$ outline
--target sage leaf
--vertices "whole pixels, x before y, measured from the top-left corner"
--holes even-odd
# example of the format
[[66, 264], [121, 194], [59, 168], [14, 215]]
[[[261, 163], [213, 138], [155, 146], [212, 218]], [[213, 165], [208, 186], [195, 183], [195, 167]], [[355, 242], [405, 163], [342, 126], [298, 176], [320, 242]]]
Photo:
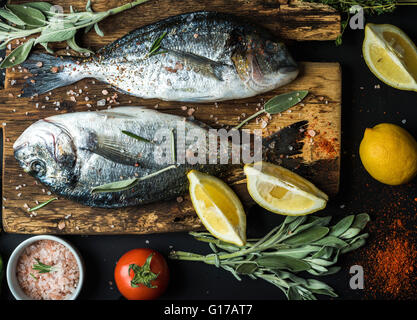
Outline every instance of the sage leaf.
[[35, 9], [36, 9], [44, 13], [44, 14], [48, 14], [52, 13], [50, 11], [53, 6], [53, 5], [47, 2], [28, 2], [24, 5]]
[[24, 26], [25, 24], [25, 22], [23, 21], [17, 16], [12, 12], [6, 8], [0, 8], [0, 16], [5, 19], [9, 21], [9, 22], [19, 26]]
[[65, 23], [63, 28], [56, 28], [51, 26], [44, 29], [43, 30], [40, 36], [36, 39], [36, 43], [53, 42], [65, 41], [70, 39], [75, 36], [76, 30], [76, 28], [71, 24]]
[[116, 192], [121, 191], [128, 190], [136, 186], [139, 180], [137, 178], [133, 178], [131, 179], [130, 179], [119, 181], [114, 182], [102, 185], [95, 187], [92, 189], [92, 193], [107, 192]]
[[362, 238], [352, 244], [348, 246], [343, 248], [341, 251], [342, 254], [344, 254], [357, 249], [361, 247], [365, 244], [366, 240]]
[[40, 43], [48, 53], [53, 54], [54, 52], [51, 48], [50, 49], [47, 42], [43, 42], [45, 43]]
[[73, 37], [67, 40], [67, 43], [69, 47], [75, 51], [82, 53], [88, 53], [92, 54], [93, 52], [91, 50], [84, 48], [80, 47], [76, 42], [75, 37], [74, 35]]
[[43, 26], [47, 23], [45, 17], [41, 11], [30, 6], [26, 6], [25, 4], [21, 5], [16, 5], [10, 4], [6, 7], [22, 20], [26, 24], [30, 26]]
[[34, 44], [35, 40], [35, 39], [31, 38], [24, 43], [13, 50], [3, 61], [0, 65], [0, 68], [7, 68], [15, 66], [25, 61], [31, 50]]
[[318, 246], [314, 246], [306, 245], [308, 246], [303, 246], [295, 248], [282, 249], [278, 249], [276, 252], [266, 253], [264, 254], [267, 255], [280, 256], [284, 255], [294, 257], [292, 258], [302, 259], [314, 252], [318, 252], [321, 248]]
[[341, 235], [340, 234], [340, 238], [345, 239], [349, 239], [354, 237], [360, 233], [361, 231], [361, 229], [360, 228], [356, 228], [352, 227], [353, 228], [350, 228], [345, 232]]
[[313, 243], [315, 245], [320, 245], [333, 247], [338, 248], [342, 248], [349, 245], [348, 244], [348, 243], [336, 237], [332, 236], [327, 236]]
[[258, 267], [256, 263], [241, 263], [243, 264], [238, 265], [236, 269], [236, 272], [240, 274], [251, 274], [256, 271]]
[[272, 98], [266, 102], [264, 108], [265, 112], [271, 114], [275, 114], [283, 112], [297, 104], [303, 100], [307, 96], [308, 92], [307, 90], [302, 90], [300, 91], [295, 91], [279, 95]]
[[298, 259], [288, 256], [261, 256], [254, 261], [260, 266], [273, 269], [281, 269], [288, 270], [293, 272], [297, 272], [304, 271], [310, 269], [310, 264], [300, 259]]
[[307, 220], [307, 217], [305, 216], [301, 216], [300, 219], [298, 219], [290, 223], [288, 227], [290, 232], [293, 232], [296, 228]]
[[333, 252], [333, 247], [328, 246], [324, 246], [312, 256], [313, 260], [315, 258], [322, 258], [326, 259], [330, 258]]
[[370, 219], [369, 215], [365, 213], [361, 213], [361, 214], [356, 215], [355, 219], [352, 225], [352, 227], [358, 228], [361, 229], [365, 228], [365, 227], [370, 220]]
[[295, 245], [297, 245], [305, 243], [310, 243], [318, 240], [322, 238], [329, 232], [329, 228], [325, 227], [314, 227], [307, 230], [297, 234], [286, 239], [283, 243]]
[[287, 298], [290, 300], [303, 300], [302, 296], [299, 292], [297, 288], [298, 287], [294, 285], [289, 287], [287, 292], [286, 293]]
[[351, 226], [355, 218], [355, 216], [353, 215], [349, 215], [341, 220], [335, 225], [331, 227], [329, 235], [337, 237], [339, 236], [348, 230]]
[[94, 25], [94, 29], [97, 34], [101, 37], [105, 36], [104, 35], [104, 34], [101, 30], [98, 25], [98, 23], [95, 23]]

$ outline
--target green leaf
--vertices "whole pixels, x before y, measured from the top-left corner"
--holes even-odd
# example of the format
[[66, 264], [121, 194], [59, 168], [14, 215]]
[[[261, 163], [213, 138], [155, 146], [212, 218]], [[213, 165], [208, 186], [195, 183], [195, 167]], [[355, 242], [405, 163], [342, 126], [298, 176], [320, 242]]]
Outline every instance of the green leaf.
[[287, 239], [283, 241], [283, 243], [295, 245], [297, 245], [305, 243], [311, 243], [318, 240], [322, 238], [329, 232], [329, 228], [327, 227], [313, 227], [288, 238]]
[[48, 47], [48, 43], [46, 42], [42, 43], [39, 44], [42, 45], [48, 53], [53, 54], [54, 54], [54, 51]]
[[40, 36], [36, 39], [36, 43], [52, 42], [56, 42], [65, 41], [70, 39], [75, 36], [76, 32], [76, 28], [71, 24], [65, 23], [63, 28], [55, 28], [57, 27], [50, 26], [44, 29], [43, 30]]
[[28, 25], [33, 26], [43, 26], [47, 23], [45, 17], [42, 12], [37, 9], [36, 9], [32, 7], [24, 5], [26, 4], [18, 5], [14, 5], [11, 4], [7, 5], [8, 10], [9, 9], [17, 16]]
[[356, 241], [350, 245], [346, 247], [344, 247], [341, 251], [342, 254], [344, 254], [357, 249], [363, 246], [366, 242], [366, 240], [362, 238], [357, 241]]
[[0, 16], [5, 19], [9, 21], [9, 22], [19, 26], [24, 26], [25, 24], [25, 22], [23, 21], [11, 11], [6, 8], [0, 8]]
[[35, 39], [31, 38], [21, 45], [13, 50], [3, 61], [0, 65], [0, 68], [7, 68], [15, 66], [25, 61], [31, 50], [34, 44], [35, 40]]
[[344, 233], [346, 231], [350, 228], [352, 224], [355, 219], [355, 216], [353, 215], [349, 215], [341, 220], [335, 225], [331, 227], [329, 235], [337, 237]]
[[95, 187], [92, 189], [92, 193], [111, 192], [116, 192], [121, 191], [128, 190], [132, 188], [137, 185], [138, 181], [139, 181], [137, 177], [132, 179], [118, 181], [102, 185]]
[[277, 269], [282, 269], [291, 271], [296, 272], [305, 271], [311, 268], [309, 263], [302, 261], [304, 260], [294, 258], [290, 256], [261, 256], [254, 261], [259, 265], [266, 268]]
[[328, 246], [324, 246], [312, 256], [313, 260], [315, 258], [321, 258], [326, 259], [330, 258], [333, 252], [333, 247]]
[[303, 300], [303, 298], [301, 294], [300, 294], [298, 290], [298, 286], [294, 285], [289, 287], [287, 293], [286, 291], [286, 295], [289, 301], [290, 300], [295, 300], [293, 301]]
[[47, 205], [53, 201], [57, 200], [58, 198], [54, 197], [56, 198], [52, 198], [34, 207], [29, 209], [29, 212], [32, 212], [37, 210]]
[[27, 6], [36, 9], [44, 13], [45, 14], [49, 14], [51, 13], [50, 10], [53, 6], [53, 5], [47, 2], [28, 2], [24, 4]]
[[280, 113], [292, 107], [300, 102], [307, 96], [308, 92], [306, 89], [301, 91], [295, 91], [279, 95], [274, 97], [266, 102], [264, 108], [266, 113], [275, 114]]
[[268, 256], [270, 255], [277, 256], [279, 256], [284, 255], [299, 259], [305, 258], [305, 257], [314, 252], [316, 252], [320, 251], [320, 247], [318, 246], [304, 245], [306, 246], [301, 246], [296, 248], [280, 249], [274, 252], [269, 252], [264, 254]]
[[128, 131], [122, 130], [122, 133], [130, 137], [143, 142], [149, 143], [153, 143], [153, 142], [147, 139], [137, 135], [133, 133]]
[[75, 37], [74, 35], [73, 37], [67, 40], [67, 43], [69, 47], [75, 51], [82, 53], [89, 53], [93, 54], [94, 53], [90, 50], [85, 48], [80, 47], [76, 42]]
[[94, 25], [94, 29], [97, 34], [101, 37], [105, 36], [104, 35], [104, 34], [100, 28], [99, 29], [98, 23], [95, 23]]
[[327, 236], [313, 243], [314, 245], [331, 246], [329, 247], [341, 248], [346, 246], [349, 244], [344, 241], [336, 237], [332, 236]]
[[352, 227], [362, 229], [364, 229], [368, 222], [371, 220], [369, 215], [366, 213], [362, 213], [357, 215], [356, 215], [355, 219], [352, 225]]
[[236, 269], [236, 272], [240, 274], [251, 274], [256, 271], [258, 267], [256, 263], [241, 263], [243, 264], [238, 265]]
[[362, 229], [358, 228], [351, 227], [353, 228], [350, 228], [340, 236], [340, 238], [345, 239], [349, 239], [354, 237], [360, 233]]

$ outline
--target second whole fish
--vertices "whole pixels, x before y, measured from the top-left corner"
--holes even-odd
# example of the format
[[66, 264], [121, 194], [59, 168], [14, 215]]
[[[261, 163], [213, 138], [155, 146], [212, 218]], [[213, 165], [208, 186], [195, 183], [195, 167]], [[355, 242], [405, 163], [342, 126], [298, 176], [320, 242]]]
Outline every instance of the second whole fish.
[[[112, 208], [140, 205], [164, 200], [173, 199], [186, 193], [188, 189], [187, 172], [192, 169], [218, 176], [232, 172], [241, 165], [231, 161], [223, 164], [219, 161], [215, 163], [200, 161], [191, 163], [187, 150], [195, 152], [193, 147], [196, 143], [194, 137], [210, 138], [210, 128], [203, 123], [141, 107], [119, 107], [103, 111], [67, 113], [49, 117], [38, 121], [29, 126], [14, 143], [14, 155], [20, 166], [27, 172], [49, 188], [53, 193], [89, 206], [97, 207]], [[114, 192], [92, 192], [95, 187], [119, 181], [145, 177], [160, 171], [160, 173], [141, 181], [131, 189]], [[289, 137], [272, 135], [262, 141], [272, 148], [271, 154], [280, 155], [283, 151], [278, 151], [283, 142], [286, 150], [288, 150]], [[161, 153], [157, 157], [158, 148], [163, 141], [168, 142], [165, 154]], [[179, 128], [183, 128], [186, 138], [183, 144], [178, 142]], [[175, 135], [175, 150], [170, 149], [171, 143], [164, 136], [169, 137]], [[231, 143], [226, 143], [225, 152], [229, 156], [234, 147]], [[211, 155], [204, 149], [198, 150], [207, 160]], [[182, 149], [188, 161], [181, 161], [179, 155]], [[297, 124], [293, 131], [298, 135], [301, 131]], [[125, 133], [135, 133], [136, 138]], [[222, 152], [220, 148], [217, 155], [221, 156]], [[158, 138], [158, 132], [164, 134]], [[171, 154], [177, 154], [176, 160]], [[291, 153], [296, 154], [299, 150], [295, 150]], [[304, 126], [304, 122], [299, 123]]]
[[[44, 93], [59, 87], [65, 86], [85, 78], [94, 78], [111, 85], [121, 92], [148, 99], [155, 98], [170, 101], [199, 102], [211, 102], [249, 97], [275, 89], [294, 80], [298, 74], [298, 67], [284, 44], [280, 42], [265, 29], [242, 21], [231, 15], [212, 12], [197, 12], [175, 16], [135, 30], [101, 49], [89, 58], [57, 57], [46, 54], [32, 54], [23, 65], [35, 76], [28, 80], [22, 96], [31, 96]], [[152, 45], [160, 38], [160, 48], [153, 54], [149, 54]]]

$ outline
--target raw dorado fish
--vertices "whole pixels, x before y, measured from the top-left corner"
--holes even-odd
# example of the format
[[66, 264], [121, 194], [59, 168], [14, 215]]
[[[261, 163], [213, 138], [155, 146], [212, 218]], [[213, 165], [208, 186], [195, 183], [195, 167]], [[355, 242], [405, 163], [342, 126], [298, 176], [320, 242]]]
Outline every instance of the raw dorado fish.
[[[138, 29], [102, 48], [90, 58], [56, 57], [46, 54], [33, 54], [23, 64], [35, 77], [28, 80], [22, 96], [30, 96], [44, 93], [59, 87], [65, 86], [85, 78], [95, 78], [111, 85], [121, 92], [144, 98], [154, 98], [171, 101], [200, 102], [210, 102], [250, 97], [280, 87], [294, 80], [298, 73], [298, 67], [283, 43], [279, 42], [265, 29], [242, 22], [230, 15], [211, 12], [199, 12], [180, 15]], [[149, 55], [150, 49], [155, 41], [160, 38], [161, 47], [154, 55]]]
[[[70, 113], [53, 116], [36, 122], [26, 129], [14, 144], [14, 155], [21, 167], [48, 187], [56, 194], [89, 206], [112, 208], [143, 204], [175, 198], [186, 193], [188, 189], [186, 173], [192, 168], [214, 175], [219, 176], [241, 165], [228, 162], [224, 164], [208, 164], [190, 163], [186, 150], [193, 150], [196, 142], [193, 137], [197, 136], [210, 137], [210, 128], [202, 123], [188, 120], [183, 117], [162, 113], [155, 110], [138, 107], [121, 107], [103, 111]], [[167, 168], [175, 163], [175, 167], [140, 182], [134, 187], [125, 191], [93, 193], [93, 188], [101, 185], [134, 178], [140, 178]], [[283, 140], [287, 151], [290, 139], [273, 135], [263, 140], [275, 148], [272, 153], [277, 154]], [[178, 143], [179, 129], [183, 125], [184, 130], [184, 143]], [[224, 149], [226, 153], [231, 154], [234, 146], [229, 140]], [[168, 147], [164, 158], [159, 148], [164, 141]], [[296, 134], [301, 134], [298, 125], [304, 126], [307, 122], [299, 122], [293, 129]], [[207, 148], [202, 152], [209, 160], [211, 149]], [[187, 160], [181, 162], [179, 156], [181, 150]], [[135, 134], [136, 138], [121, 131]], [[162, 157], [155, 157], [156, 152], [160, 153]], [[172, 156], [173, 151], [177, 156], [175, 160]], [[157, 136], [158, 131], [165, 137]], [[173, 141], [171, 132], [176, 136]], [[172, 141], [176, 142], [172, 150]], [[217, 155], [221, 156], [221, 147]]]

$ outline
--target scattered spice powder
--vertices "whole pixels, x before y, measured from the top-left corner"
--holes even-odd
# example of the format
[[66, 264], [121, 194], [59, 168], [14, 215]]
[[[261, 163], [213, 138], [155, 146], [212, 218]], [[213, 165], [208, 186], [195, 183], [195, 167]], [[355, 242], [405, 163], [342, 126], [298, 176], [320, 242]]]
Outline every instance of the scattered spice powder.
[[416, 233], [405, 228], [400, 218], [395, 218], [390, 224], [385, 233], [377, 233], [376, 238], [369, 242], [369, 246], [364, 248], [363, 257], [365, 261], [357, 262], [364, 267], [365, 286], [369, 295], [374, 298], [378, 298], [383, 297], [393, 299], [412, 299], [415, 295], [417, 291], [415, 268], [417, 255], [416, 246], [414, 241]]

